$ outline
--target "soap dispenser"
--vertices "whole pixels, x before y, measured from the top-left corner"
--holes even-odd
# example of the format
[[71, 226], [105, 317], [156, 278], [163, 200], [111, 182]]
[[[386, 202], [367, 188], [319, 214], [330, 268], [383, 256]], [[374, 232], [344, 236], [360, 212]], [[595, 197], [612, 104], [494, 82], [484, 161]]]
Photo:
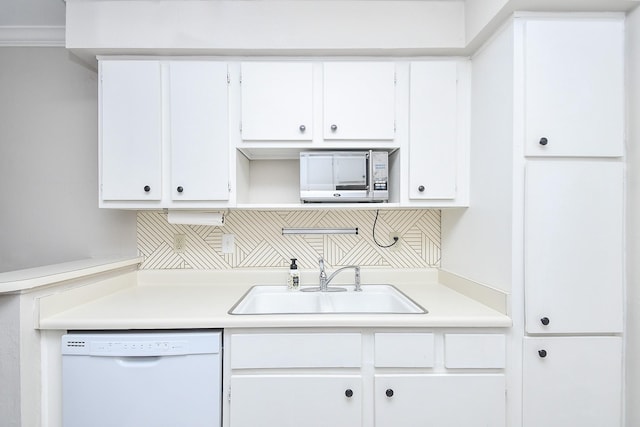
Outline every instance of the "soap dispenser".
[[291, 262], [289, 269], [288, 286], [289, 289], [294, 290], [298, 290], [300, 285], [299, 280], [299, 274], [298, 267], [296, 263], [297, 259], [293, 258], [292, 257]]

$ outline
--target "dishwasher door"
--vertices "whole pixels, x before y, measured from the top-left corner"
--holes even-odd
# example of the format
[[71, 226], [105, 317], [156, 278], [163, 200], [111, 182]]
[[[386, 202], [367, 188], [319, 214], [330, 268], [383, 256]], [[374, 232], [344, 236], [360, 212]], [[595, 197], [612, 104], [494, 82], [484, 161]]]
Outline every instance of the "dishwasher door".
[[222, 356], [220, 331], [207, 332], [147, 333], [114, 333], [68, 334], [62, 337], [62, 385], [63, 427], [221, 427]]

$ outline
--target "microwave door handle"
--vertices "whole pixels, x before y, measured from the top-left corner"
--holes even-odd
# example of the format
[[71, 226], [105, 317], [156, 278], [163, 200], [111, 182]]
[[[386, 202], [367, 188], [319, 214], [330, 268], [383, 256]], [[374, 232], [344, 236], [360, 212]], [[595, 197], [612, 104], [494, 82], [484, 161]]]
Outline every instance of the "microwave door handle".
[[367, 161], [367, 171], [366, 184], [367, 194], [371, 194], [373, 190], [373, 185], [372, 181], [373, 177], [373, 167], [372, 154], [372, 150], [369, 150], [366, 157]]

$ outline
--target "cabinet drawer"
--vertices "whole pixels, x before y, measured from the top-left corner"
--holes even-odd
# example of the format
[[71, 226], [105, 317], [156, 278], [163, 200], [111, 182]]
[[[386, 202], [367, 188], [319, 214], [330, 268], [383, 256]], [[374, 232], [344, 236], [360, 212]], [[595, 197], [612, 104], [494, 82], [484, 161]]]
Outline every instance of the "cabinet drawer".
[[300, 375], [284, 373], [272, 375], [230, 375], [230, 403], [229, 410], [232, 427], [265, 427], [269, 426], [286, 427], [354, 427], [363, 426], [363, 381], [361, 375]]
[[506, 347], [505, 335], [500, 334], [445, 334], [445, 368], [492, 368], [501, 369], [505, 367]]
[[434, 335], [431, 333], [375, 333], [375, 367], [433, 367], [434, 363]]
[[239, 334], [231, 336], [231, 353], [230, 357], [231, 369], [263, 368], [334, 367], [360, 367], [362, 363], [362, 342], [361, 335], [357, 333], [331, 334], [312, 334], [308, 333], [300, 334], [290, 333], [292, 334]]
[[506, 398], [505, 400], [506, 379], [504, 374], [475, 374], [407, 374], [375, 375], [374, 393], [375, 419], [375, 427], [406, 427], [427, 426], [450, 427], [505, 427], [505, 422]]

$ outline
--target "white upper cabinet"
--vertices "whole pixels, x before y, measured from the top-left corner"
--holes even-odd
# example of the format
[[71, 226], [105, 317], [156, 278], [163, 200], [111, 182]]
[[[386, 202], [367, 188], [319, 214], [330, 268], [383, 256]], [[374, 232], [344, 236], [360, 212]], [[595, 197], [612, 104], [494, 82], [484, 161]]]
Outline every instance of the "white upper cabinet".
[[100, 57], [101, 207], [135, 209], [177, 208], [184, 209], [202, 209], [237, 206], [300, 207], [299, 153], [304, 150], [385, 150], [389, 152], [389, 202], [384, 206], [435, 207], [468, 206], [470, 61], [459, 59], [426, 59], [413, 61], [271, 60], [220, 61], [203, 58], [134, 59], [119, 57]]
[[101, 206], [132, 209], [167, 208], [175, 207], [190, 208], [225, 206], [229, 198], [230, 166], [228, 127], [228, 80], [226, 63], [205, 61], [101, 60], [100, 65], [101, 92], [100, 96], [101, 164]]
[[394, 140], [395, 133], [395, 62], [325, 62], [323, 70], [324, 95], [323, 100], [324, 107], [323, 134], [324, 140]]
[[161, 68], [159, 61], [100, 61], [100, 137], [101, 199], [108, 201], [160, 201], [162, 194], [161, 176], [162, 160], [161, 150], [162, 132]]
[[457, 62], [453, 61], [412, 62], [410, 73], [409, 144], [409, 198], [418, 200], [441, 199], [454, 199], [456, 195], [458, 168], [458, 137], [460, 130], [458, 119]]
[[228, 101], [227, 63], [217, 62], [189, 61], [175, 61], [169, 63], [169, 106], [171, 181], [170, 191], [173, 202], [190, 201], [225, 200], [229, 198], [229, 150], [227, 105]]
[[310, 141], [313, 136], [313, 64], [309, 62], [242, 62], [241, 67], [241, 86], [242, 120], [241, 131], [243, 140], [290, 141]]
[[624, 172], [622, 163], [593, 160], [565, 161], [543, 161], [528, 161], [525, 177], [525, 293], [526, 329], [528, 333], [621, 333], [623, 325], [623, 270]]
[[531, 19], [526, 21], [524, 37], [524, 70], [525, 152], [527, 156], [590, 156], [611, 157], [622, 156], [624, 135], [624, 21], [617, 18], [606, 19]]

